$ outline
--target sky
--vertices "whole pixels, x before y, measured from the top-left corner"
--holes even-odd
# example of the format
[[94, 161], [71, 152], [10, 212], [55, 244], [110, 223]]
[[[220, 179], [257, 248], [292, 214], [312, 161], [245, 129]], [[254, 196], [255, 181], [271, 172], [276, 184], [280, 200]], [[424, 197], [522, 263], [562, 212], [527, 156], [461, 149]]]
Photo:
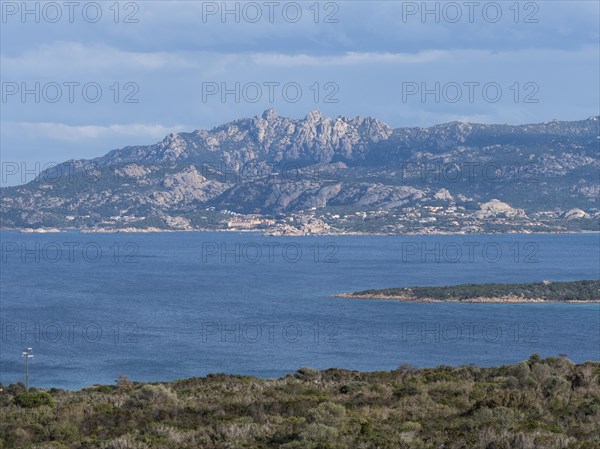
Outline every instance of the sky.
[[600, 113], [600, 1], [415, 1], [263, 1], [233, 2], [167, 1], [29, 2], [1, 0], [0, 71], [2, 94], [0, 105], [2, 187], [30, 181], [42, 169], [65, 160], [97, 157], [123, 146], [153, 144], [172, 132], [206, 129], [240, 118], [256, 116], [271, 107], [281, 115], [300, 118], [316, 108], [326, 116], [374, 116], [393, 127], [426, 126], [453, 121], [520, 124], [560, 120], [581, 120]]

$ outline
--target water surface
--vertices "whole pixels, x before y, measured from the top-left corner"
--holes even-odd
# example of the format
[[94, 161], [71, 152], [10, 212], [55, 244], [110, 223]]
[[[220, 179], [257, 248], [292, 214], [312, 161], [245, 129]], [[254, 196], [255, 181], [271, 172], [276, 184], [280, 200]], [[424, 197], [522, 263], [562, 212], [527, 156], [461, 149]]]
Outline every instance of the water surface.
[[24, 234], [2, 231], [0, 383], [8, 384], [24, 378], [24, 363], [19, 354], [27, 346], [33, 347], [35, 357], [30, 370], [31, 385], [76, 388], [96, 383], [112, 383], [122, 373], [135, 380], [167, 380], [224, 372], [275, 378], [305, 366], [320, 368], [336, 367], [360, 370], [389, 370], [405, 362], [419, 366], [474, 364], [488, 366], [521, 361], [533, 353], [549, 356], [563, 353], [576, 362], [600, 359], [600, 304], [504, 304], [408, 303], [334, 298], [336, 293], [367, 289], [419, 285], [447, 285], [460, 283], [558, 281], [598, 278], [600, 273], [599, 234], [558, 235], [299, 237], [265, 237], [253, 234], [208, 233], [110, 234]]

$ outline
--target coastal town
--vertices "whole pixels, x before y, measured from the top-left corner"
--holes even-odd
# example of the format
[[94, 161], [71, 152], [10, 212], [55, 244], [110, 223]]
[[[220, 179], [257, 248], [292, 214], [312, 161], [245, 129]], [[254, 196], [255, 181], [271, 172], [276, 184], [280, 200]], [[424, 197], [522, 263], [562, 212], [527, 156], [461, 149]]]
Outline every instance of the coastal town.
[[[272, 236], [335, 235], [413, 235], [446, 234], [514, 233], [519, 234], [539, 233], [594, 232], [600, 217], [600, 211], [596, 209], [586, 211], [579, 209], [543, 211], [528, 214], [522, 209], [515, 209], [506, 203], [493, 199], [474, 211], [451, 203], [446, 206], [417, 206], [392, 209], [380, 209], [351, 212], [333, 212], [326, 209], [312, 209], [295, 213], [267, 215], [263, 214], [241, 214], [226, 210], [204, 209], [205, 214], [195, 223], [186, 217], [166, 215], [162, 217], [163, 223], [158, 226], [138, 227], [137, 223], [143, 222], [145, 218], [132, 215], [112, 216], [102, 220], [95, 227], [80, 229], [82, 233], [125, 232], [212, 231], [225, 232], [254, 232]], [[60, 232], [61, 228], [25, 228], [21, 232]], [[72, 220], [76, 217], [66, 217]]]
[[383, 209], [345, 213], [321, 212], [314, 210], [277, 218], [268, 218], [257, 215], [248, 216], [235, 215], [233, 219], [227, 221], [227, 230], [238, 231], [259, 231], [271, 235], [281, 235], [382, 234], [386, 235], [451, 233], [455, 234], [506, 233], [567, 232], [578, 225], [592, 223], [600, 218], [600, 211], [585, 212], [579, 209], [572, 209], [568, 211], [544, 211], [527, 216], [522, 209], [513, 209], [505, 203], [492, 200], [476, 212], [468, 211], [463, 206], [435, 206], [409, 207], [398, 209]]

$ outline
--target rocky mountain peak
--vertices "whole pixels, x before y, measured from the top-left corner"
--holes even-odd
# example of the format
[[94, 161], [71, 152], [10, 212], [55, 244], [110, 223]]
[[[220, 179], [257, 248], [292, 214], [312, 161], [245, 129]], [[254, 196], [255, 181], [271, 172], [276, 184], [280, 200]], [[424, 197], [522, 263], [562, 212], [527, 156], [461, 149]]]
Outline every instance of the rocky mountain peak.
[[322, 118], [322, 113], [318, 110], [312, 110], [314, 111], [310, 111], [306, 116], [304, 120], [310, 123], [315, 123], [319, 122]]
[[272, 108], [268, 108], [270, 109], [265, 110], [262, 115], [262, 118], [268, 121], [272, 121], [274, 119], [278, 117], [278, 115], [276, 111]]

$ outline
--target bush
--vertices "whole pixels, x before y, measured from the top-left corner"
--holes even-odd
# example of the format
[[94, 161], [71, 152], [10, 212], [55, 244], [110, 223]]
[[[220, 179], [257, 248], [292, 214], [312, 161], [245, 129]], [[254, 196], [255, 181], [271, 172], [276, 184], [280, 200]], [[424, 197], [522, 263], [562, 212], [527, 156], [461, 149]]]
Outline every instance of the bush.
[[145, 446], [140, 443], [136, 442], [132, 436], [128, 435], [125, 435], [112, 440], [104, 445], [103, 444], [103, 449], [145, 449]]
[[400, 426], [400, 430], [403, 432], [418, 432], [422, 429], [422, 425], [419, 422], [407, 421]]
[[127, 399], [125, 406], [131, 408], [143, 408], [151, 406], [158, 407], [173, 407], [177, 402], [177, 396], [173, 391], [161, 384], [155, 385], [148, 384], [137, 390]]
[[133, 387], [133, 382], [131, 382], [127, 376], [123, 375], [121, 375], [115, 382], [115, 384], [118, 390], [123, 391], [128, 391], [132, 389]]
[[421, 393], [421, 389], [417, 383], [409, 383], [403, 384], [396, 387], [393, 392], [394, 396], [399, 399], [420, 394]]
[[311, 411], [311, 417], [313, 421], [319, 423], [334, 427], [339, 426], [343, 421], [346, 415], [346, 411], [343, 405], [330, 402], [324, 402]]
[[100, 392], [98, 393], [110, 394], [114, 392], [116, 388], [110, 385], [97, 385], [99, 386], [95, 386], [95, 391]]
[[25, 392], [27, 391], [19, 393], [14, 397], [13, 402], [17, 405], [24, 408], [36, 408], [41, 406], [45, 406], [54, 407], [55, 403], [53, 397], [49, 393], [45, 392]]
[[313, 441], [326, 442], [335, 440], [338, 436], [338, 432], [336, 428], [317, 423], [309, 424], [301, 434], [302, 438], [306, 440]]

